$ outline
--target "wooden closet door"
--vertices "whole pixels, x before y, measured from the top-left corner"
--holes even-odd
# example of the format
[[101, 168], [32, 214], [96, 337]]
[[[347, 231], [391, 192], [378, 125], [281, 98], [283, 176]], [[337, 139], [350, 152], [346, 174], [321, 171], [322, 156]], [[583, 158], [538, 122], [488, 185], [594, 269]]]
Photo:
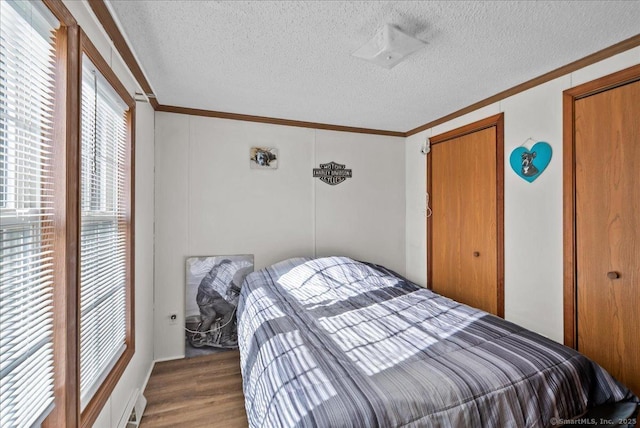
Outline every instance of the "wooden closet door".
[[430, 172], [430, 194], [432, 213], [431, 220], [430, 271], [431, 287], [435, 292], [458, 301], [494, 314], [502, 316], [499, 299], [497, 199], [497, 144], [496, 125], [435, 144], [431, 147]]
[[633, 390], [636, 394], [640, 394], [640, 91], [640, 80], [590, 96], [575, 101], [575, 163], [577, 310], [578, 350], [596, 361], [614, 376]]

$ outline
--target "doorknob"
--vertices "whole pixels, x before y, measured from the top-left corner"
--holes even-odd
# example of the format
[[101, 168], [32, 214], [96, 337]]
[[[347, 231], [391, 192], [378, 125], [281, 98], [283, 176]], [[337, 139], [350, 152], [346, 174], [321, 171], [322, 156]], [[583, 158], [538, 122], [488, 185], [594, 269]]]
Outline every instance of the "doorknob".
[[479, 257], [480, 255], [481, 254], [477, 251], [474, 251], [473, 254], [474, 257]]
[[619, 272], [612, 271], [607, 273], [607, 277], [610, 279], [616, 279], [620, 278], [620, 276]]

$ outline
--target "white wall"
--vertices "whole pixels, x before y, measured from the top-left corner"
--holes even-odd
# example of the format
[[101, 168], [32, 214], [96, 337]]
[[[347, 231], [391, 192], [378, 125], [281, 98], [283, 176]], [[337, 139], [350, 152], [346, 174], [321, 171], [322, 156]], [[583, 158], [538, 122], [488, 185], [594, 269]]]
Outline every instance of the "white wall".
[[[256, 270], [289, 257], [341, 254], [386, 265], [404, 273], [404, 147], [402, 138], [365, 135], [156, 112], [156, 257], [155, 320], [156, 326], [155, 359], [179, 358], [184, 355], [184, 313], [185, 259], [190, 256], [233, 254], [254, 254]], [[332, 160], [353, 169], [353, 177], [336, 186], [330, 186], [312, 177], [312, 168]], [[250, 170], [249, 151], [252, 146], [276, 147], [279, 151], [278, 170]], [[178, 323], [171, 324], [168, 319], [173, 312], [179, 315]]]
[[[143, 389], [153, 364], [153, 300], [154, 200], [154, 111], [148, 103], [138, 102], [136, 106], [136, 122], [135, 225], [135, 353], [133, 357], [95, 423], [94, 427], [112, 428], [117, 426], [127, 410], [127, 405], [135, 391]], [[114, 48], [85, 2], [65, 0], [64, 3], [132, 96], [136, 91], [140, 92], [134, 79]]]
[[[405, 208], [403, 150], [398, 150], [398, 145], [402, 145], [402, 140], [388, 137], [330, 131], [317, 131], [315, 166], [334, 160], [352, 169], [353, 177], [336, 186], [329, 186], [317, 179], [314, 180], [316, 200], [316, 256], [342, 255], [383, 265], [404, 274], [405, 263], [404, 212]], [[310, 175], [310, 168], [306, 167], [305, 173]]]
[[[562, 92], [569, 88], [640, 63], [640, 47], [625, 52], [546, 83], [407, 138], [405, 155], [406, 169], [406, 275], [421, 285], [426, 285], [426, 221], [424, 214], [426, 187], [426, 162], [419, 150], [427, 137], [439, 134], [504, 111], [505, 164], [505, 318], [559, 342], [563, 342], [563, 296], [562, 209]], [[513, 172], [509, 164], [509, 154], [529, 137], [539, 141], [546, 141], [552, 146], [553, 156], [550, 164], [534, 183], [527, 183]], [[530, 148], [533, 143], [529, 141], [526, 145]]]

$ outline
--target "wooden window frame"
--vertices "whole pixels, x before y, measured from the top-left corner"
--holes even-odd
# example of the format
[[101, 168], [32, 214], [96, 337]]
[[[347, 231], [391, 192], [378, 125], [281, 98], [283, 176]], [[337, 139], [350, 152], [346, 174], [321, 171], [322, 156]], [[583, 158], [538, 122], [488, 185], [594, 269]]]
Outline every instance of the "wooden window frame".
[[[53, 299], [54, 309], [54, 409], [43, 422], [43, 427], [91, 427], [96, 420], [135, 353], [135, 323], [134, 276], [135, 168], [135, 100], [128, 92], [61, 0], [41, 0], [61, 23], [56, 35], [55, 97], [53, 138], [54, 142], [54, 185], [58, 193], [55, 198], [54, 273], [55, 286]], [[127, 115], [127, 198], [126, 295], [126, 349], [83, 411], [80, 411], [80, 248], [80, 171], [82, 55], [86, 54], [129, 108]]]
[[[126, 215], [127, 219], [126, 230], [127, 241], [126, 246], [125, 305], [126, 321], [125, 350], [80, 415], [80, 426], [85, 427], [91, 427], [104, 406], [135, 352], [134, 269], [134, 180], [135, 174], [134, 165], [135, 143], [135, 101], [96, 48], [84, 32], [80, 29], [80, 40], [81, 54], [79, 58], [80, 68], [82, 63], [82, 56], [85, 55], [95, 66], [128, 107], [126, 115], [127, 137], [127, 143], [125, 171], [127, 172], [125, 189], [127, 190], [126, 199]], [[81, 287], [78, 268], [78, 281], [77, 292], [79, 297]], [[75, 196], [80, 199], [80, 185]], [[79, 233], [78, 235], [77, 247], [80, 252]], [[78, 313], [78, 327], [80, 324], [80, 314]], [[77, 332], [79, 342], [79, 328]], [[81, 158], [80, 152], [76, 155]], [[81, 168], [78, 168], [78, 176]], [[82, 77], [80, 72], [80, 83]]]

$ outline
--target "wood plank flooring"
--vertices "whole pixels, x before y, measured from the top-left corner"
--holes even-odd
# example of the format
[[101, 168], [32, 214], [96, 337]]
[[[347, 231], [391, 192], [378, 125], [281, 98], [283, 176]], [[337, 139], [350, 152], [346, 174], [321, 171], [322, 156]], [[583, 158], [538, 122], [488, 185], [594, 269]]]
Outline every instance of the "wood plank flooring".
[[245, 411], [238, 351], [228, 351], [206, 356], [156, 363], [149, 380], [144, 395], [148, 401], [140, 424], [141, 428], [171, 427], [197, 427], [246, 428], [248, 424]]

